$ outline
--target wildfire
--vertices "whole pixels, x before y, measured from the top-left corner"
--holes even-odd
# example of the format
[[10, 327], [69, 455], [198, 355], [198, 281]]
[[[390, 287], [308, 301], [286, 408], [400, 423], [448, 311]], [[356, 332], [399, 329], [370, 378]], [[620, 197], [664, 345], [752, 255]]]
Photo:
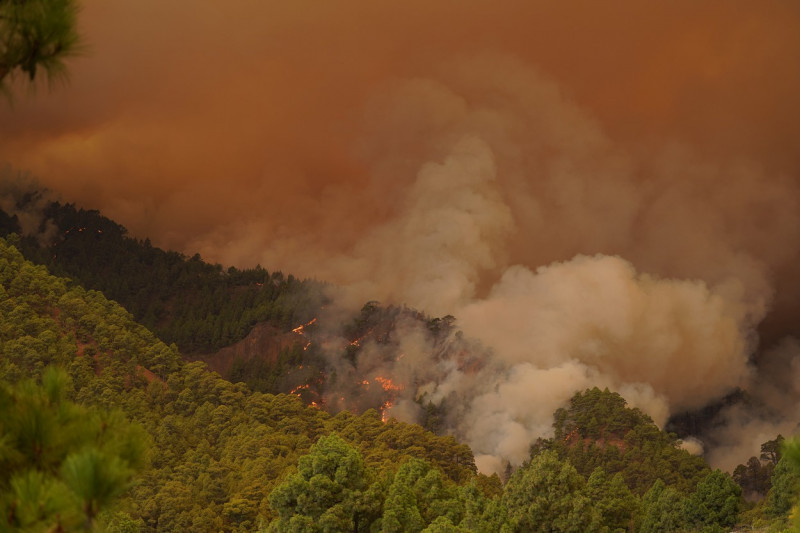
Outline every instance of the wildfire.
[[386, 393], [389, 393], [387, 398], [382, 402], [380, 409], [382, 422], [386, 423], [389, 419], [388, 411], [394, 406], [395, 400], [395, 393], [404, 389], [403, 385], [394, 383], [391, 379], [381, 376], [375, 376], [374, 381], [378, 382]]
[[306, 390], [310, 388], [310, 384], [304, 384], [296, 387], [291, 390], [290, 393], [291, 394], [295, 395], [300, 396], [300, 392], [298, 391], [305, 390]]
[[381, 414], [381, 419], [383, 423], [387, 423], [389, 418], [387, 411], [392, 408], [395, 402], [388, 400], [382, 403], [380, 408]]
[[374, 329], [375, 328], [371, 328], [368, 330], [359, 337], [349, 342], [349, 345], [354, 347], [356, 348], [360, 347], [363, 340], [371, 335]]
[[376, 376], [374, 379], [379, 383], [380, 383], [384, 391], [400, 391], [404, 389], [404, 386], [402, 385], [395, 384], [391, 379], [380, 376]]
[[[312, 320], [305, 324], [303, 324], [293, 329], [292, 328], [292, 332], [301, 336], [305, 337], [305, 328], [317, 322], [317, 318], [313, 318]], [[306, 343], [303, 347], [304, 352], [308, 350], [312, 343], [310, 340], [306, 339]]]
[[291, 330], [294, 332], [303, 336], [304, 328], [309, 326], [313, 324], [317, 321], [317, 318], [313, 318], [311, 321], [305, 324], [299, 326]]

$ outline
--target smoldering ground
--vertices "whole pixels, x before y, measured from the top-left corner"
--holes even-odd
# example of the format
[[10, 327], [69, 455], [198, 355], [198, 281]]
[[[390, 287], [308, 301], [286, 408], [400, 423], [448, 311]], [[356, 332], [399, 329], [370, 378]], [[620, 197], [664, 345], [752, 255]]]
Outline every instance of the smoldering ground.
[[[338, 283], [342, 305], [356, 308], [366, 300], [408, 304], [434, 314], [454, 314], [465, 333], [491, 348], [491, 373], [478, 382], [451, 364], [404, 393], [461, 394], [474, 398], [450, 425], [489, 465], [501, 459], [518, 462], [531, 438], [547, 432], [552, 411], [576, 389], [595, 384], [613, 386], [660, 421], [676, 410], [692, 409], [740, 387], [756, 392], [776, 364], [791, 373], [791, 359], [767, 348], [798, 332], [798, 155], [794, 145], [800, 136], [799, 9], [785, 2], [675, 2], [665, 5], [620, 2], [611, 7], [583, 1], [556, 7], [540, 2], [407, 2], [397, 7], [354, 1], [334, 5], [229, 2], [222, 8], [212, 3], [147, 1], [125, 6], [87, 1], [81, 18], [88, 45], [87, 56], [73, 62], [71, 86], [0, 108], [0, 157], [71, 200], [102, 211], [153, 242], [227, 264], [264, 266]], [[732, 418], [726, 427], [745, 438], [745, 427]], [[419, 338], [417, 356], [419, 367], [430, 352]], [[492, 432], [472, 421], [491, 421]]]

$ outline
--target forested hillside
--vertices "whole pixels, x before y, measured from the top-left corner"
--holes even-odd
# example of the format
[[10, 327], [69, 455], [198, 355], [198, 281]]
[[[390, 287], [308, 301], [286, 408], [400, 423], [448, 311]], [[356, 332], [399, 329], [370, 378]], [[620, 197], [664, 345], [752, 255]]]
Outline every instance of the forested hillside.
[[[38, 207], [36, 190], [15, 197], [15, 207], [21, 212], [32, 211], [31, 216], [37, 220], [37, 227], [15, 242], [28, 260], [47, 266], [54, 274], [72, 278], [86, 288], [100, 291], [107, 297], [118, 302], [133, 315], [136, 321], [146, 326], [167, 343], [176, 343], [183, 354], [212, 352], [243, 339], [257, 322], [268, 322], [284, 333], [312, 318], [323, 303], [319, 283], [299, 280], [291, 275], [285, 276], [280, 272], [269, 272], [260, 267], [244, 270], [206, 263], [198, 255], [188, 258], [176, 252], [167, 252], [151, 245], [149, 240], [142, 241], [129, 237], [125, 228], [103, 216], [98, 211], [79, 209], [70, 204], [47, 203], [45, 208]], [[0, 211], [0, 236], [23, 234], [18, 215]]]
[[[25, 260], [13, 246], [0, 239], [0, 460], [6, 465], [0, 478], [1, 530], [44, 531], [58, 523], [66, 530], [153, 531], [644, 531], [725, 531], [740, 521], [780, 527], [792, 509], [799, 477], [792, 462], [778, 461], [768, 499], [743, 515], [742, 490], [728, 474], [710, 470], [703, 460], [680, 449], [676, 436], [661, 432], [646, 415], [627, 406], [619, 394], [595, 389], [577, 393], [554, 417], [554, 438], [536, 443], [526, 464], [508, 470], [505, 477], [477, 475], [471, 450], [451, 437], [434, 435], [419, 426], [390, 420], [383, 422], [377, 411], [331, 414], [304, 404], [297, 395], [268, 395], [222, 379], [202, 364], [183, 362], [176, 347], [165, 344], [116, 303]], [[383, 312], [370, 305], [352, 326], [354, 335], [377, 325], [368, 322]], [[49, 431], [25, 431], [28, 415], [49, 423]], [[76, 489], [91, 471], [93, 493]], [[79, 418], [114, 421], [98, 426], [77, 424]], [[116, 467], [91, 470], [92, 460], [114, 463]], [[43, 450], [52, 458], [46, 464], [28, 451]], [[447, 327], [447, 321], [431, 320], [430, 328]], [[64, 370], [60, 379], [49, 369], [55, 366]], [[28, 378], [42, 383], [41, 393]]]
[[166, 346], [117, 304], [104, 298], [100, 292], [86, 290], [49, 275], [44, 267], [31, 265], [13, 248], [0, 239], [0, 261], [2, 340], [0, 376], [10, 384], [26, 377], [38, 378], [50, 364], [66, 368], [72, 384], [68, 397], [80, 404], [119, 409], [147, 430], [152, 441], [150, 464], [121, 505], [143, 531], [247, 531], [276, 515], [268, 501], [269, 493], [319, 437], [335, 431], [351, 445], [361, 449], [371, 473], [382, 480], [408, 457], [423, 458], [443, 476], [443, 483], [466, 483], [475, 476], [471, 451], [450, 437], [438, 437], [417, 426], [394, 422], [385, 425], [374, 410], [358, 416], [344, 413], [334, 416], [302, 404], [296, 396], [255, 394], [242, 384], [234, 385], [207, 371], [202, 363], [183, 363], [175, 347]]

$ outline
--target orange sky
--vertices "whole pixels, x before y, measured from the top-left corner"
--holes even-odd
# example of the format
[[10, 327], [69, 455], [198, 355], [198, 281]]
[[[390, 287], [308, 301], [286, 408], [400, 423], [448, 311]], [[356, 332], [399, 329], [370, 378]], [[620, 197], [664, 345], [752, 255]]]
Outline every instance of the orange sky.
[[[127, 226], [134, 235], [216, 261], [248, 267], [258, 262], [311, 276], [318, 270], [292, 258], [310, 245], [345, 251], [358, 245], [366, 228], [393, 216], [406, 181], [374, 178], [384, 153], [419, 162], [436, 155], [427, 150], [430, 106], [392, 107], [385, 96], [411, 80], [432, 80], [447, 86], [469, 106], [493, 106], [512, 116], [531, 101], [506, 105], [479, 81], [453, 82], [453, 66], [486, 54], [515, 60], [524, 69], [540, 74], [586, 122], [596, 125], [614, 149], [634, 161], [631, 179], [639, 188], [664, 151], [677, 144], [712, 166], [747, 159], [764, 171], [767, 180], [787, 178], [796, 186], [800, 159], [796, 144], [800, 136], [800, 5], [782, 1], [593, 2], [504, 1], [310, 2], [191, 1], [114, 3], [86, 0], [80, 19], [87, 46], [86, 56], [70, 61], [71, 83], [54, 91], [18, 95], [14, 105], [0, 107], [0, 160], [27, 171], [70, 201], [98, 209]], [[526, 264], [563, 259], [565, 254], [602, 252], [621, 253], [638, 261], [636, 244], [606, 245], [600, 237], [536, 256], [519, 251], [531, 237], [521, 222], [507, 255]], [[518, 83], [487, 72], [496, 87]], [[285, 245], [270, 252], [277, 239]]]

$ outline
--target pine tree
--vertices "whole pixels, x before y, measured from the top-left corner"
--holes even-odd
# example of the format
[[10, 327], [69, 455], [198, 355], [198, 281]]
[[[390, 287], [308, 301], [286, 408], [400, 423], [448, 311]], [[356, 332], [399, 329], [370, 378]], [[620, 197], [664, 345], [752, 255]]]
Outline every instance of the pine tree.
[[319, 438], [308, 454], [299, 459], [298, 472], [290, 476], [269, 495], [270, 505], [279, 513], [279, 518], [270, 524], [269, 532], [309, 532], [359, 531], [364, 524], [360, 523], [359, 504], [367, 487], [364, 463], [359, 453], [336, 435]]
[[0, 385], [0, 529], [21, 530], [50, 528], [92, 531], [101, 511], [109, 509], [117, 498], [127, 489], [136, 471], [143, 466], [147, 438], [140, 426], [129, 424], [118, 412], [104, 412], [74, 404], [66, 399], [69, 381], [64, 371], [49, 367], [43, 374], [41, 384], [28, 380], [12, 386]]
[[685, 515], [689, 524], [704, 531], [717, 531], [722, 532], [727, 531], [735, 524], [739, 510], [742, 491], [729, 475], [719, 470], [715, 470], [707, 475], [697, 486], [696, 490], [687, 499], [685, 505]]
[[18, 68], [32, 81], [42, 70], [51, 81], [65, 74], [64, 60], [78, 51], [80, 41], [76, 28], [76, 22], [78, 7], [74, 0], [0, 0], [0, 88], [4, 87], [2, 82]]
[[506, 487], [502, 502], [507, 507], [510, 520], [514, 525], [514, 531], [525, 532], [541, 532], [586, 533], [600, 530], [600, 514], [583, 492], [585, 480], [568, 461], [560, 461], [554, 452], [546, 451], [533, 458], [530, 463], [513, 474]]

